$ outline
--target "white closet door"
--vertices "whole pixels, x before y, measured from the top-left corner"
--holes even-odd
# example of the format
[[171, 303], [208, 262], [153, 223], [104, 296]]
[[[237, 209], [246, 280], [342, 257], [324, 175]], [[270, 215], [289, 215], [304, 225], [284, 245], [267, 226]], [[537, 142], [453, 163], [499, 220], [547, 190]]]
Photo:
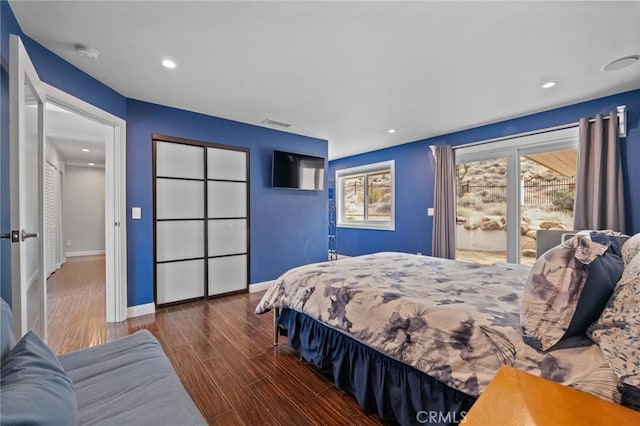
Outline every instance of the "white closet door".
[[157, 178], [156, 183], [156, 219], [192, 219], [204, 217], [204, 181], [179, 180], [167, 178]]
[[216, 148], [208, 148], [207, 171], [207, 179], [230, 180], [241, 181], [246, 182], [247, 176], [247, 152]]
[[157, 296], [157, 303], [162, 304], [202, 297], [204, 293], [204, 260], [194, 260], [190, 261], [161, 263], [157, 264], [156, 286]]
[[204, 174], [203, 147], [169, 142], [158, 141], [156, 144], [156, 176], [160, 177], [163, 176], [175, 178], [181, 178], [204, 179]]
[[210, 181], [208, 183], [208, 218], [216, 218], [247, 217], [247, 203], [246, 182]]
[[156, 233], [155, 247], [156, 267], [156, 304], [166, 304], [205, 296], [205, 272], [206, 268], [205, 257], [206, 234], [205, 229], [205, 149], [200, 146], [160, 141], [155, 141], [155, 221]]
[[58, 245], [57, 236], [57, 219], [56, 196], [55, 188], [57, 171], [55, 167], [49, 163], [45, 163], [44, 184], [44, 204], [45, 226], [45, 257], [46, 275], [48, 276], [56, 270], [56, 256], [57, 252], [56, 247]]
[[248, 197], [247, 179], [248, 152], [243, 151], [207, 148], [207, 159], [208, 198], [207, 202], [208, 230], [208, 294], [212, 296], [247, 289], [248, 283]]
[[62, 196], [63, 192], [62, 190], [63, 174], [59, 169], [55, 176], [55, 186], [54, 190], [55, 198], [56, 231], [56, 246], [55, 251], [56, 253], [55, 268], [58, 269], [62, 266], [64, 260], [63, 239], [62, 210]]
[[230, 292], [243, 290], [247, 288], [247, 255], [240, 255], [238, 256], [233, 256], [210, 258], [208, 268], [209, 272], [208, 291], [209, 296], [221, 294]]
[[155, 254], [156, 304], [161, 305], [248, 289], [248, 151], [230, 148], [206, 146], [187, 141], [171, 142], [157, 139], [154, 135], [155, 231]]
[[247, 223], [246, 219], [230, 219], [228, 220], [209, 220], [208, 229], [208, 255], [211, 257], [243, 253], [247, 253]]

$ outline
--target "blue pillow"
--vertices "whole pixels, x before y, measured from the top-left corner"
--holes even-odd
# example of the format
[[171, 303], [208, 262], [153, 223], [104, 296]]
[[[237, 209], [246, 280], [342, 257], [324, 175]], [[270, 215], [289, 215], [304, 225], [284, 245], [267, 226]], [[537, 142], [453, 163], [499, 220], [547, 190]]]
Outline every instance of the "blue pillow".
[[0, 297], [0, 362], [2, 362], [16, 343], [12, 328], [12, 313], [8, 304]]
[[13, 348], [2, 363], [0, 379], [0, 424], [7, 425], [77, 425], [77, 400], [72, 381], [67, 375], [56, 357], [41, 339], [30, 330]]
[[577, 304], [574, 315], [563, 337], [565, 339], [572, 337], [585, 335], [586, 329], [599, 318], [613, 292], [616, 285], [622, 274], [624, 267], [619, 244], [615, 237], [592, 231], [590, 235], [591, 240], [600, 244], [609, 245], [605, 253], [600, 256], [588, 265], [588, 276]]

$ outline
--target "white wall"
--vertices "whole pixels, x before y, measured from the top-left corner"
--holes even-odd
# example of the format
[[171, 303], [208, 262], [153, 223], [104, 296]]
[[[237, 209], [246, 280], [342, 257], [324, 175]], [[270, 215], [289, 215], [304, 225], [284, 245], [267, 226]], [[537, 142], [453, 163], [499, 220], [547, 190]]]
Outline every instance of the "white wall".
[[66, 164], [65, 171], [63, 213], [63, 221], [65, 249], [65, 256], [86, 255], [104, 253], [105, 247], [105, 172], [103, 168], [78, 166]]

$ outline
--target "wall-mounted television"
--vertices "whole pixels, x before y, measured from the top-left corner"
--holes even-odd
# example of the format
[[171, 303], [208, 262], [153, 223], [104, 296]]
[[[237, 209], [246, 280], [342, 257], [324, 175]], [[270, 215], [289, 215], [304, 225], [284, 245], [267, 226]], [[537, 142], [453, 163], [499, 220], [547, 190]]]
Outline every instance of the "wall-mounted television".
[[324, 171], [325, 159], [321, 157], [307, 155], [275, 150], [273, 153], [272, 172], [272, 186], [276, 188], [282, 188], [312, 190], [322, 190], [324, 181]]

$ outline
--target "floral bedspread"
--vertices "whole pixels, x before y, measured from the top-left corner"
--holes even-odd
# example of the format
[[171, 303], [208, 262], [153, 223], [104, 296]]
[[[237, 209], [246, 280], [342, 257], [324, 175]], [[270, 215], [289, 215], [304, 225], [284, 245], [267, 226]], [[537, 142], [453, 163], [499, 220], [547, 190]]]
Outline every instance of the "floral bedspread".
[[318, 320], [393, 358], [418, 369], [457, 390], [477, 397], [488, 384], [500, 366], [504, 364], [592, 393], [609, 400], [619, 400], [616, 377], [606, 363], [599, 347], [594, 344], [542, 353], [523, 343], [520, 325], [519, 302], [528, 273], [526, 270], [473, 264], [424, 256], [387, 252], [302, 266], [284, 273], [266, 293], [255, 310], [259, 314], [277, 307], [295, 310]]

